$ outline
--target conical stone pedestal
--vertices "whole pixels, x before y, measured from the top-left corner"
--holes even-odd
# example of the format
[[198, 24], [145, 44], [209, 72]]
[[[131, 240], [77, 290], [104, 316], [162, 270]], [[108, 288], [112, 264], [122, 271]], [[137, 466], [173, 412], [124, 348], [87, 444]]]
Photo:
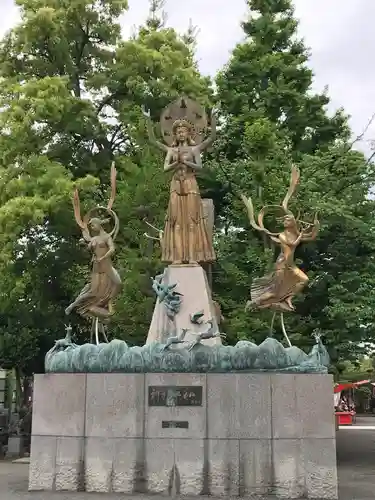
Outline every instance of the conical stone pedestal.
[[[210, 289], [205, 272], [200, 265], [171, 265], [166, 268], [164, 272], [163, 284], [170, 285], [177, 284], [175, 291], [183, 295], [181, 307], [179, 312], [172, 321], [167, 317], [164, 303], [157, 299], [146, 343], [157, 342], [165, 343], [168, 338], [172, 336], [181, 336], [184, 329], [189, 331], [185, 334], [184, 340], [187, 342], [193, 342], [196, 338], [198, 333], [206, 331], [210, 327], [205, 323], [209, 320], [213, 322], [213, 328], [215, 333], [219, 331], [216, 315], [216, 311], [212, 299]], [[202, 318], [202, 324], [196, 325], [191, 322], [191, 315], [200, 311], [204, 311], [204, 315]], [[220, 337], [216, 337], [201, 341], [205, 345], [219, 345], [222, 343]], [[182, 346], [185, 344], [177, 344], [175, 346]]]

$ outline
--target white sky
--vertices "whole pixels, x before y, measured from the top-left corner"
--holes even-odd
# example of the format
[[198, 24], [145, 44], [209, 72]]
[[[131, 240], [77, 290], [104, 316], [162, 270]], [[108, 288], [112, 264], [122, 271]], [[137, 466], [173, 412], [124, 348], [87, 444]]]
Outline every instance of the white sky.
[[[356, 135], [360, 133], [375, 110], [375, 67], [371, 66], [375, 43], [375, 0], [294, 0], [296, 15], [300, 21], [300, 34], [311, 49], [311, 65], [315, 74], [314, 87], [320, 90], [328, 84], [333, 109], [342, 106], [352, 116], [351, 124]], [[240, 24], [246, 12], [246, 0], [167, 0], [168, 24], [181, 31], [185, 31], [191, 18], [193, 24], [200, 28], [198, 39], [198, 59], [202, 72], [213, 75], [228, 59], [231, 50], [243, 35]], [[124, 35], [129, 34], [134, 26], [142, 23], [148, 12], [148, 0], [129, 0], [130, 8], [122, 22]], [[0, 36], [18, 21], [18, 13], [13, 0], [0, 0]], [[362, 147], [368, 149], [368, 139], [375, 139], [375, 123], [367, 133]]]

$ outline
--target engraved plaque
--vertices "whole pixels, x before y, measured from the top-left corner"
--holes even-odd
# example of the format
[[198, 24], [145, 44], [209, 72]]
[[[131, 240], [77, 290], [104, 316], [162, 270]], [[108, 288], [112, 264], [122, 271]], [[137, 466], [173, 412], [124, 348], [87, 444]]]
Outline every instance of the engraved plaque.
[[148, 402], [149, 406], [164, 406], [168, 407], [183, 406], [202, 406], [203, 389], [202, 386], [149, 386], [148, 391]]
[[189, 428], [189, 424], [188, 421], [162, 421], [162, 428], [170, 428], [187, 429]]

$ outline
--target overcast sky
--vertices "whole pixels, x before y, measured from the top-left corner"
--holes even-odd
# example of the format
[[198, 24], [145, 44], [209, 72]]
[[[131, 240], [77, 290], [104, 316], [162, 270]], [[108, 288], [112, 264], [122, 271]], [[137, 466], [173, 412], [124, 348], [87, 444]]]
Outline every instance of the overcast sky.
[[[375, 68], [372, 64], [374, 55], [375, 39], [374, 21], [375, 17], [375, 0], [294, 0], [296, 15], [300, 21], [300, 34], [304, 39], [312, 54], [310, 63], [315, 73], [314, 87], [320, 90], [328, 84], [333, 109], [342, 106], [352, 116], [351, 124], [356, 135], [360, 134], [368, 120], [375, 111]], [[240, 24], [246, 12], [246, 0], [189, 0], [185, 1], [167, 0], [168, 24], [184, 32], [191, 21], [201, 29], [198, 39], [198, 59], [202, 72], [213, 75], [227, 60], [231, 50], [243, 35]], [[149, 0], [129, 0], [130, 10], [123, 20], [124, 35], [130, 34], [133, 26], [141, 24], [147, 15]], [[18, 14], [13, 0], [0, 0], [0, 35], [13, 26], [18, 20]], [[375, 122], [365, 136], [362, 146], [367, 150], [369, 138], [375, 139]]]

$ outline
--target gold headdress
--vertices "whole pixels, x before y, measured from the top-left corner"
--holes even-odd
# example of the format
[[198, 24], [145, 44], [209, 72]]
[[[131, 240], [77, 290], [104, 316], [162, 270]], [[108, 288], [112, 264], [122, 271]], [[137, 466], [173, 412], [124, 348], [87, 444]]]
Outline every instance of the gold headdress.
[[173, 122], [172, 127], [172, 133], [175, 134], [178, 127], [186, 127], [192, 135], [195, 135], [195, 128], [193, 123], [184, 118], [180, 119], [178, 119]]
[[173, 142], [175, 130], [181, 126], [187, 127], [194, 142], [198, 144], [202, 142], [207, 128], [207, 117], [204, 108], [198, 103], [187, 97], [181, 97], [167, 106], [163, 111], [161, 115], [160, 123], [162, 135], [165, 143], [171, 146]]

